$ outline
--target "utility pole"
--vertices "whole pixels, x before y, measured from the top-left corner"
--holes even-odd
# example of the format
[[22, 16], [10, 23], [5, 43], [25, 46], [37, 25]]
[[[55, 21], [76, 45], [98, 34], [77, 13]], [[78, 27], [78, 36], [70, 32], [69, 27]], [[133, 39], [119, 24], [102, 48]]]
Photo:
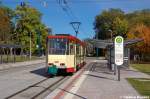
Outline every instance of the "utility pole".
[[[80, 22], [70, 22], [70, 23], [74, 30], [76, 34], [74, 35], [77, 37], [78, 32], [80, 24], [82, 23]], [[76, 41], [75, 48], [75, 65], [77, 65], [77, 53], [76, 55], [77, 51], [77, 43]]]
[[77, 22], [70, 22], [70, 23], [74, 30], [76, 34], [75, 35], [77, 38], [79, 27], [81, 24], [81, 22], [79, 22], [75, 21]]

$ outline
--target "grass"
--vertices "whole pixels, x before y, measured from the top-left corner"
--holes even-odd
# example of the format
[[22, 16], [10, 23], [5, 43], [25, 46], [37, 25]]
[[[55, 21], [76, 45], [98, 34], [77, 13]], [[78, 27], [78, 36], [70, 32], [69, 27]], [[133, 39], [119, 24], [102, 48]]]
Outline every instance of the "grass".
[[[139, 93], [140, 94], [143, 96], [149, 96], [150, 98], [150, 78], [127, 78], [128, 81]], [[131, 64], [132, 67], [140, 71], [141, 72], [145, 73], [149, 75], [150, 75], [150, 64]]]
[[138, 92], [140, 94], [143, 96], [149, 96], [150, 98], [150, 79], [144, 78], [127, 78], [128, 81]]
[[150, 64], [131, 64], [132, 67], [140, 71], [149, 75], [150, 75]]

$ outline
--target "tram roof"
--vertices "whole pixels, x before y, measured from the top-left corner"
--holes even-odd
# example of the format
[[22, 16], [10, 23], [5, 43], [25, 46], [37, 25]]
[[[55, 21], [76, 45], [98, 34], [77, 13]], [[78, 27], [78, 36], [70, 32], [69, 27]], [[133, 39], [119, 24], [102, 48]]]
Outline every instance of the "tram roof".
[[71, 41], [78, 42], [76, 43], [83, 45], [81, 46], [85, 46], [85, 43], [76, 37], [71, 35], [49, 35], [48, 38], [50, 39], [54, 38], [63, 39], [67, 39]]

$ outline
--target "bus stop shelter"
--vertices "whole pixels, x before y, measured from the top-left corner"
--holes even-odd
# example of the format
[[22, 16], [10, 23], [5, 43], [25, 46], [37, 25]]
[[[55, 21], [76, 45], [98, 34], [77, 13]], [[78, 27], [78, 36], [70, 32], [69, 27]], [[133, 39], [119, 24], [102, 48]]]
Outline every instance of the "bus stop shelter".
[[21, 51], [20, 52], [20, 56], [22, 52], [22, 47], [21, 45], [16, 45], [4, 44], [0, 44], [0, 64], [5, 63], [11, 62], [10, 61], [15, 63], [16, 61], [16, 55], [17, 49], [20, 49]]
[[[113, 70], [114, 68], [114, 42], [111, 40], [100, 40], [94, 39], [92, 40], [94, 43], [94, 47], [97, 48], [106, 49], [106, 57], [108, 61], [108, 64], [107, 65], [109, 69]], [[124, 62], [123, 66], [128, 67], [130, 62], [130, 49], [129, 45], [130, 45], [143, 41], [143, 39], [137, 38], [135, 39], [125, 40], [124, 43]]]

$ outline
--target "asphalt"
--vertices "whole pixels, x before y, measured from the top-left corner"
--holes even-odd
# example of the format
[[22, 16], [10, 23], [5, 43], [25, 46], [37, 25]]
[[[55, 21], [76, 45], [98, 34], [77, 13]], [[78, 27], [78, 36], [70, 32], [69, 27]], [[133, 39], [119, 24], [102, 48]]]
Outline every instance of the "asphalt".
[[[44, 60], [33, 60], [35, 61], [22, 62], [18, 62], [14, 64], [2, 64], [0, 65], [1, 69], [2, 67], [4, 68], [0, 70], [0, 99], [4, 99], [9, 96], [29, 86], [37, 82], [46, 78], [45, 73], [45, 64]], [[8, 68], [4, 67], [7, 65], [9, 66], [6, 66], [10, 68]]]

